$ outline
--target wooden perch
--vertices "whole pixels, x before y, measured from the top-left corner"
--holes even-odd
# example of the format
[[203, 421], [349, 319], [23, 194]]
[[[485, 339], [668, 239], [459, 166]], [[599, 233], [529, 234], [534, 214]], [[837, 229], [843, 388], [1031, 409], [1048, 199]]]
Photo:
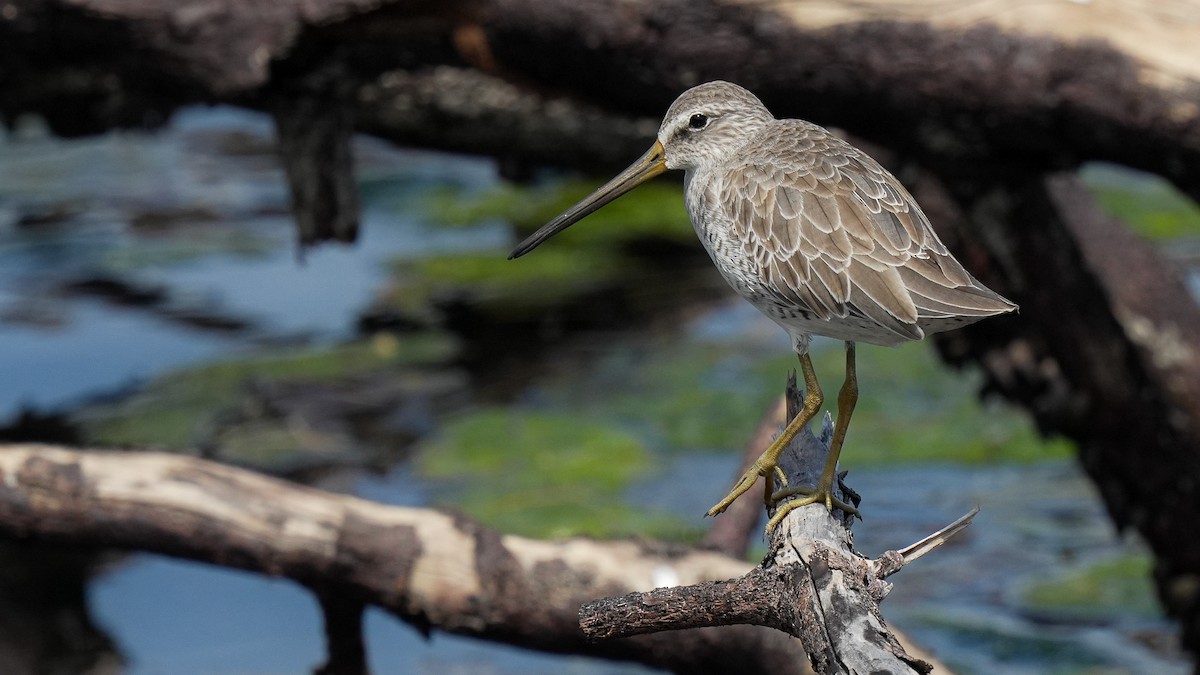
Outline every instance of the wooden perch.
[[326, 672], [347, 672], [363, 666], [361, 636], [346, 632], [360, 625], [362, 604], [378, 605], [425, 632], [433, 629], [549, 651], [636, 661], [677, 672], [698, 673], [756, 672], [803, 673], [804, 653], [797, 642], [778, 632], [747, 626], [645, 636], [602, 644], [588, 643], [578, 626], [578, 606], [591, 599], [669, 583], [691, 584], [741, 575], [749, 565], [716, 553], [647, 542], [602, 542], [580, 538], [549, 542], [498, 534], [463, 516], [422, 509], [386, 506], [349, 496], [328, 493], [192, 457], [158, 453], [80, 451], [48, 446], [13, 445], [0, 447], [0, 536], [17, 540], [147, 551], [288, 578], [316, 591], [326, 616], [330, 654]]
[[[968, 525], [976, 511], [901, 551], [888, 551], [874, 561], [855, 552], [849, 527], [853, 517], [840, 511], [832, 513], [822, 504], [813, 504], [791, 511], [771, 534], [771, 551], [759, 566], [735, 579], [633, 593], [587, 603], [580, 609], [580, 626], [590, 639], [601, 640], [696, 627], [747, 624], [771, 627], [800, 639], [817, 673], [929, 673], [933, 666], [908, 654], [885, 624], [878, 605], [891, 589], [884, 579], [936, 547]], [[785, 451], [779, 464], [790, 485], [813, 484], [820, 473], [832, 439], [832, 419], [826, 414], [819, 439], [806, 428]], [[800, 399], [793, 374], [788, 387], [788, 420], [796, 414]], [[858, 503], [857, 496], [842, 486], [843, 499]]]
[[369, 672], [366, 649], [363, 637], [363, 625], [365, 605], [361, 600], [344, 597], [336, 587], [326, 590], [314, 589], [322, 612], [328, 657], [326, 663], [316, 669], [315, 675], [365, 675]]

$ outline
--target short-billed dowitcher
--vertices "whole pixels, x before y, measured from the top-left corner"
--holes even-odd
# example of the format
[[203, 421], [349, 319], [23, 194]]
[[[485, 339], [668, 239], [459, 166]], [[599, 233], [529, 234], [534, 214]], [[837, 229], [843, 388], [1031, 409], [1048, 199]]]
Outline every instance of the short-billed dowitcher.
[[799, 119], [776, 119], [754, 94], [737, 85], [716, 80], [687, 90], [669, 107], [651, 149], [622, 173], [531, 235], [509, 257], [520, 257], [565, 228], [667, 169], [684, 169], [685, 205], [698, 237], [730, 286], [789, 333], [799, 359], [807, 392], [802, 409], [708, 515], [719, 514], [764, 475], [770, 486], [780, 452], [820, 409], [824, 399], [808, 354], [811, 335], [821, 335], [846, 341], [846, 376], [837, 400], [838, 412], [828, 457], [816, 488], [790, 488], [787, 493], [808, 495], [778, 508], [769, 528], [795, 507], [815, 502], [857, 513], [833, 495], [838, 457], [857, 398], [855, 341], [891, 346], [1017, 309], [1013, 304], [972, 277], [947, 250], [908, 191], [871, 157], [819, 126]]

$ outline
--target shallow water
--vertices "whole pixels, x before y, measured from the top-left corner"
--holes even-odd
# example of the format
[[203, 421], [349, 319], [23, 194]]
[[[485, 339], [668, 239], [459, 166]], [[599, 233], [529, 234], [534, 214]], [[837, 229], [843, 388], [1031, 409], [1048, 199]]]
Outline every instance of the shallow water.
[[[308, 673], [324, 661], [323, 632], [319, 607], [311, 593], [290, 582], [210, 566], [149, 556], [138, 556], [118, 570], [103, 576], [92, 585], [89, 598], [97, 621], [113, 636], [127, 657], [129, 674]], [[626, 675], [654, 672], [636, 666], [556, 656], [434, 632], [430, 639], [378, 609], [368, 610], [364, 626], [370, 665], [373, 673], [450, 674], [530, 674]]]
[[[235, 139], [248, 148], [267, 149], [272, 129], [261, 116], [229, 109], [194, 109], [181, 114], [168, 132], [154, 135], [120, 134], [63, 143], [30, 129], [0, 144], [0, 318], [0, 379], [11, 384], [0, 389], [0, 420], [24, 404], [45, 408], [122, 386], [129, 381], [269, 341], [334, 341], [351, 336], [357, 317], [386, 276], [385, 263], [398, 257], [493, 246], [509, 240], [508, 228], [499, 223], [451, 230], [428, 226], [414, 206], [426, 186], [451, 184], [482, 188], [497, 181], [487, 162], [426, 153], [394, 150], [366, 139], [356, 145], [365, 185], [362, 237], [355, 247], [326, 245], [299, 255], [287, 210], [283, 174], [272, 158], [257, 154], [224, 154], [213, 146], [220, 139]], [[115, 307], [98, 298], [65, 295], [61, 286], [79, 278], [115, 276], [141, 287], [163, 287], [176, 307], [250, 320], [253, 329], [238, 335], [198, 330], [151, 312]], [[191, 209], [208, 215], [199, 224], [187, 223], [158, 232], [133, 231], [128, 222], [145, 213], [179, 214]], [[60, 224], [18, 227], [15, 221], [47, 212], [75, 213]]]

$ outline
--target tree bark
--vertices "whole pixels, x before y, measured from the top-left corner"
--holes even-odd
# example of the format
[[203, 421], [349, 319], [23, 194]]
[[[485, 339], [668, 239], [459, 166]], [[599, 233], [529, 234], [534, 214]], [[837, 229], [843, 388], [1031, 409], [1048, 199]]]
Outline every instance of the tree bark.
[[[1098, 486], [1111, 516], [1120, 528], [1135, 527], [1155, 553], [1159, 594], [1169, 614], [1182, 620], [1185, 644], [1193, 651], [1200, 647], [1200, 587], [1188, 581], [1200, 577], [1200, 541], [1186, 532], [1200, 517], [1200, 453], [1200, 312], [1178, 269], [1117, 221], [1101, 213], [1090, 193], [1073, 174], [1010, 176], [1014, 183], [1004, 192], [994, 190], [965, 201], [982, 236], [991, 240], [992, 269], [1021, 305], [1021, 317], [996, 321], [989, 330], [963, 330], [938, 340], [950, 360], [976, 359], [989, 374], [989, 387], [1028, 408], [1044, 434], [1062, 434], [1077, 442], [1082, 465]], [[1000, 224], [1028, 223], [1024, 228]]]
[[[816, 502], [792, 510], [770, 532], [770, 552], [758, 567], [736, 579], [638, 592], [588, 603], [580, 609], [580, 625], [589, 638], [601, 640], [689, 628], [746, 624], [771, 627], [794, 636], [803, 644], [815, 671], [824, 675], [862, 673], [929, 673], [933, 665], [908, 654], [884, 621], [879, 605], [892, 588], [883, 580], [907, 564], [934, 549], [969, 524], [975, 512], [902, 551], [889, 551], [872, 561], [854, 550], [851, 515]], [[771, 488], [814, 485], [821, 473], [833, 434], [832, 418], [825, 415], [819, 437], [806, 428], [793, 439], [780, 458], [779, 468], [787, 480], [770, 479]], [[801, 408], [802, 398], [793, 375], [788, 382], [787, 419], [792, 419]], [[841, 483], [839, 500], [856, 505], [859, 497]], [[794, 497], [777, 502], [770, 510], [781, 508]]]
[[[779, 632], [748, 626], [639, 637], [602, 644], [588, 642], [578, 626], [578, 607], [589, 599], [667, 584], [687, 584], [742, 575], [750, 565], [719, 554], [648, 542], [602, 542], [579, 538], [549, 543], [496, 533], [461, 515], [382, 505], [348, 496], [332, 494], [191, 457], [148, 452], [112, 453], [18, 444], [0, 449], [0, 535], [17, 540], [147, 551], [289, 578], [337, 601], [323, 604], [328, 618], [356, 610], [363, 602], [380, 606], [422, 631], [439, 630], [549, 651], [636, 661], [677, 672], [720, 673], [735, 671], [802, 673], [805, 656], [798, 643]], [[359, 644], [340, 627], [332, 627], [330, 664], [356, 664]]]

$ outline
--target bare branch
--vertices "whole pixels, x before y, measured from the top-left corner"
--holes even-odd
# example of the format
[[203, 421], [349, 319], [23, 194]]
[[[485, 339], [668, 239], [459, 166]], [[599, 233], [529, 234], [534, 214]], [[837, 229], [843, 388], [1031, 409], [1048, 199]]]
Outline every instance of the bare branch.
[[[878, 605], [891, 589], [884, 578], [943, 543], [969, 525], [978, 509], [900, 552], [890, 551], [873, 561], [855, 552], [849, 526], [854, 520], [838, 511], [836, 515], [819, 503], [792, 510], [771, 534], [771, 552], [758, 567], [735, 579], [633, 593], [584, 604], [580, 611], [580, 626], [589, 639], [603, 640], [685, 628], [747, 624], [772, 627], [799, 639], [818, 673], [903, 672], [928, 673], [933, 667], [928, 663], [907, 653], [885, 623]], [[833, 431], [828, 415], [818, 437], [805, 430], [786, 449], [779, 464], [790, 485], [802, 485], [820, 473]], [[788, 384], [789, 413], [794, 416], [799, 395], [793, 375]]]
[[[637, 661], [678, 672], [719, 673], [741, 670], [800, 674], [804, 654], [794, 640], [762, 628], [703, 629], [668, 635], [647, 635], [605, 644], [590, 644], [578, 628], [578, 607], [589, 599], [653, 587], [665, 574], [687, 585], [741, 575], [749, 564], [716, 553], [647, 542], [603, 542], [580, 538], [548, 542], [498, 534], [463, 516], [424, 509], [387, 506], [349, 496], [332, 494], [192, 457], [148, 452], [91, 452], [36, 445], [0, 445], [0, 537], [153, 552], [289, 578], [318, 591], [330, 618], [356, 612], [362, 603], [380, 606], [423, 630], [438, 630], [545, 650]], [[331, 634], [331, 664], [354, 663], [355, 636]]]

